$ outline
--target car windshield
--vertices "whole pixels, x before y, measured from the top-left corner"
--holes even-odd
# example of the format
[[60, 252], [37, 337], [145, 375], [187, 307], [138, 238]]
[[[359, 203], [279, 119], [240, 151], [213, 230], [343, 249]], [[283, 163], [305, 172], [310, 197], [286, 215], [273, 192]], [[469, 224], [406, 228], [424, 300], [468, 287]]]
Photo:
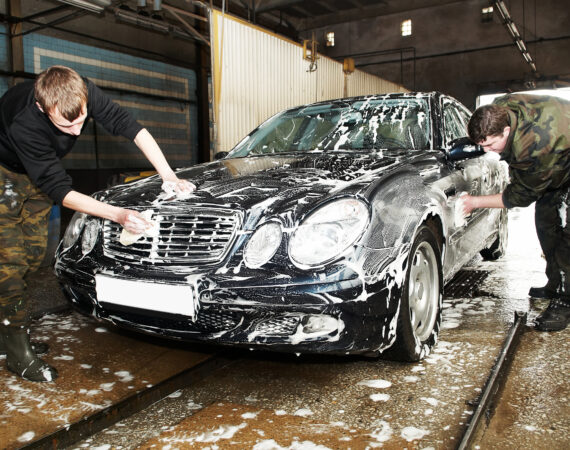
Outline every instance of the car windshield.
[[300, 152], [327, 151], [358, 151], [373, 152], [380, 149], [425, 149], [430, 147], [430, 127], [427, 100], [419, 98], [405, 98], [379, 99], [364, 99], [352, 102], [338, 102], [305, 106], [279, 113], [265, 122], [238, 144], [231, 152], [230, 157], [243, 157], [249, 155]]

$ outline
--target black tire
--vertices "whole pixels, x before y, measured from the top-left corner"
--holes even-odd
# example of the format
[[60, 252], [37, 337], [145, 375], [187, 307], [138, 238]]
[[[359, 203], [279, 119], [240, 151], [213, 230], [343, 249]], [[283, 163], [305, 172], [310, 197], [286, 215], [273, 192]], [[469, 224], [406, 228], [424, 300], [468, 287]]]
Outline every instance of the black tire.
[[506, 249], [508, 241], [508, 214], [506, 209], [502, 209], [499, 215], [498, 224], [498, 232], [497, 237], [493, 243], [489, 247], [484, 249], [480, 251], [481, 256], [486, 260], [490, 260], [494, 261], [502, 257], [506, 253]]
[[442, 314], [442, 292], [443, 284], [440, 247], [432, 231], [425, 225], [421, 225], [411, 247], [405, 281], [402, 291], [396, 329], [396, 341], [387, 354], [388, 358], [404, 361], [419, 361], [429, 354], [437, 342], [441, 324]]

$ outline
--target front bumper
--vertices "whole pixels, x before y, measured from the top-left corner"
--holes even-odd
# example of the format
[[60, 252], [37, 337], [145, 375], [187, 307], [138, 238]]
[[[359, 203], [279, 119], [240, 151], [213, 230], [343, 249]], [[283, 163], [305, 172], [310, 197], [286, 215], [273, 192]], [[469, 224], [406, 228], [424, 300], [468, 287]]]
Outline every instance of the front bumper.
[[[101, 271], [88, 257], [79, 262], [59, 256], [55, 269], [64, 292], [74, 308], [83, 313], [128, 329], [172, 339], [299, 353], [375, 354], [390, 346], [395, 338], [395, 321], [399, 300], [399, 290], [385, 287], [394, 283], [384, 278], [371, 285], [362, 282], [361, 278], [347, 268], [339, 267], [334, 270], [299, 279], [287, 278], [285, 282], [276, 282], [280, 277], [273, 277], [273, 282], [245, 277], [241, 278], [200, 274], [191, 274], [193, 294], [198, 301], [198, 311], [194, 317], [102, 302], [97, 297], [95, 274]], [[188, 284], [189, 276], [166, 279], [155, 274], [144, 281], [155, 281]], [[117, 276], [132, 280], [141, 279], [141, 275], [123, 273]]]

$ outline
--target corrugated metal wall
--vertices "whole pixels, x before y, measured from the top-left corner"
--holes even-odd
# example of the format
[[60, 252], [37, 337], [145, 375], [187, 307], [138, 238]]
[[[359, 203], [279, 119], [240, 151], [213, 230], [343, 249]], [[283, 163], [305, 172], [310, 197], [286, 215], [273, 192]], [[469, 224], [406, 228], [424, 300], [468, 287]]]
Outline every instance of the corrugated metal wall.
[[228, 151], [242, 138], [263, 121], [280, 110], [293, 106], [342, 97], [359, 95], [405, 91], [401, 86], [358, 70], [345, 77], [342, 64], [319, 54], [316, 71], [310, 71], [310, 62], [303, 59], [303, 49], [301, 45], [218, 11], [213, 11], [211, 21], [213, 82], [214, 88], [214, 98], [213, 102], [215, 151]]
[[398, 92], [407, 92], [407, 89], [403, 88], [402, 86], [372, 75], [359, 70], [357, 70], [347, 77], [347, 96], [354, 96], [379, 93]]

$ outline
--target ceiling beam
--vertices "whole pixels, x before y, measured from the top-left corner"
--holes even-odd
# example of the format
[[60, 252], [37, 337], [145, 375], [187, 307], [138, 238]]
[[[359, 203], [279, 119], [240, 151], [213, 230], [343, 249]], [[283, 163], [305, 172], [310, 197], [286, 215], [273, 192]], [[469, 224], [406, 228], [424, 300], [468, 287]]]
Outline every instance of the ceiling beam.
[[316, 0], [315, 3], [321, 8], [330, 12], [335, 12], [335, 9], [331, 7], [328, 3], [321, 0]]
[[260, 2], [259, 6], [256, 9], [256, 13], [260, 14], [268, 12], [303, 3], [306, 0], [268, 0], [266, 1]]
[[196, 14], [190, 12], [170, 5], [163, 3], [161, 5], [163, 9], [172, 11], [192, 18], [196, 20], [199, 20], [204, 22], [208, 22], [208, 18], [200, 15]]
[[[199, 32], [192, 26], [179, 14], [179, 10], [176, 8], [168, 7], [164, 9], [177, 19], [188, 32], [198, 40], [209, 46], [210, 46], [209, 40]], [[167, 6], [166, 4], [162, 7]]]
[[[355, 8], [359, 8], [363, 6], [361, 2], [357, 0], [345, 0]], [[382, 3], [385, 3], [383, 0]]]

